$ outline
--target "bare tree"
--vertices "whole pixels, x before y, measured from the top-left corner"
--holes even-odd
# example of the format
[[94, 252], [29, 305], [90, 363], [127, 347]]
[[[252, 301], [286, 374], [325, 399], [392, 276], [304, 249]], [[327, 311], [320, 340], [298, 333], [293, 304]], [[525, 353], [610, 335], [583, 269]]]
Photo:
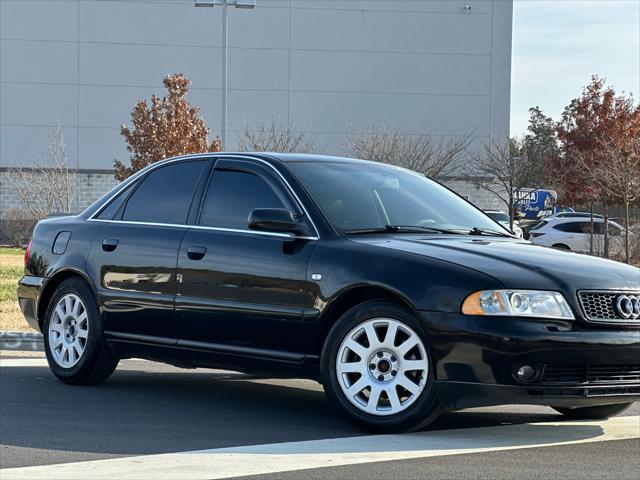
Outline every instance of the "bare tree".
[[446, 140], [436, 139], [433, 135], [426, 133], [414, 135], [405, 134], [391, 130], [381, 125], [373, 125], [365, 132], [359, 132], [353, 131], [347, 135], [346, 144], [346, 150], [351, 156], [389, 164], [406, 168], [423, 174], [431, 178], [449, 176], [455, 173], [457, 166], [470, 145], [472, 138], [471, 134], [450, 137]]
[[23, 245], [24, 241], [28, 239], [34, 226], [34, 220], [24, 210], [16, 209], [9, 209], [3, 212], [0, 212], [2, 214], [4, 227], [2, 232], [6, 235], [13, 246], [19, 246]]
[[54, 213], [71, 213], [73, 203], [77, 194], [76, 173], [69, 168], [67, 150], [62, 126], [58, 125], [49, 131], [50, 139], [47, 153], [30, 167], [13, 166], [7, 173], [8, 182], [19, 197], [34, 221], [39, 221]]
[[608, 160], [592, 169], [593, 181], [597, 183], [603, 192], [604, 196], [618, 201], [625, 207], [625, 261], [630, 264], [631, 257], [629, 232], [630, 224], [630, 218], [629, 211], [632, 204], [640, 200], [640, 139], [631, 139], [622, 145], [613, 141], [603, 141], [600, 148]]
[[497, 196], [507, 207], [510, 219], [510, 229], [513, 229], [513, 224], [516, 205], [534, 191], [539, 189], [545, 184], [545, 174], [544, 163], [538, 155], [531, 155], [528, 150], [523, 148], [517, 139], [508, 139], [504, 141], [494, 140], [486, 143], [481, 151], [473, 155], [470, 165], [470, 171], [475, 185]]
[[248, 125], [241, 137], [239, 147], [241, 151], [252, 151], [281, 152], [312, 153], [316, 151], [316, 147], [314, 141], [307, 136], [306, 131], [295, 130], [290, 123], [285, 125], [274, 119], [269, 122], [252, 125]]

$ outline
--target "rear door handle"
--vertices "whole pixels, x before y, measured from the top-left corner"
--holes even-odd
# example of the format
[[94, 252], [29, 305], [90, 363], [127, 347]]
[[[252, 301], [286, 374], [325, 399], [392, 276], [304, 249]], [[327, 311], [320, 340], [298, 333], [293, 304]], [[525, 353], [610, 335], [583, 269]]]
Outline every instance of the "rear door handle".
[[104, 239], [102, 243], [102, 249], [107, 252], [109, 252], [114, 251], [117, 247], [119, 243], [119, 240], [115, 239]]
[[194, 260], [198, 260], [202, 259], [205, 255], [207, 251], [206, 247], [192, 246], [187, 248], [187, 255], [190, 259]]

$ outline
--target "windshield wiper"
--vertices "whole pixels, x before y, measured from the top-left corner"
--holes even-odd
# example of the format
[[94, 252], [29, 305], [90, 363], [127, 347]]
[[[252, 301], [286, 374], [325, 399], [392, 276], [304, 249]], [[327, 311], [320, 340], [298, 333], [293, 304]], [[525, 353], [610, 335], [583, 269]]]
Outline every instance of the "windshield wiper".
[[385, 227], [377, 228], [368, 228], [348, 230], [343, 233], [348, 234], [362, 234], [385, 233], [420, 233], [426, 231], [458, 235], [466, 233], [461, 231], [435, 227], [404, 225], [386, 225]]
[[478, 227], [473, 227], [468, 233], [471, 235], [482, 235], [497, 236], [501, 236], [510, 238], [514, 238], [515, 236], [506, 232], [502, 232], [489, 229], [480, 228]]

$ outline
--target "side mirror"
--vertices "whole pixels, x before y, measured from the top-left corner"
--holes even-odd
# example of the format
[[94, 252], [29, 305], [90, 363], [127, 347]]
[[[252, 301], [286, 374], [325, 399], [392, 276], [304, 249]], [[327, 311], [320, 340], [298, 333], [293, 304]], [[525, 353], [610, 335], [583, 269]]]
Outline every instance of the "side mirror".
[[259, 208], [253, 210], [249, 216], [248, 225], [249, 229], [259, 231], [279, 233], [290, 233], [302, 236], [308, 236], [309, 232], [305, 225], [297, 221], [290, 210], [277, 208]]

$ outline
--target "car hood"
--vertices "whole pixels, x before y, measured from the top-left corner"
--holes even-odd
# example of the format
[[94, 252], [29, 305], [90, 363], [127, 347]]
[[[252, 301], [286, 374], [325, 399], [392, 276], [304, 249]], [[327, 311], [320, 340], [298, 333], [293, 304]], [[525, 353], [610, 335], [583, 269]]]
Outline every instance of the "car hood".
[[350, 238], [354, 241], [385, 248], [398, 250], [445, 261], [478, 271], [491, 276], [503, 284], [505, 288], [553, 290], [560, 288], [571, 293], [581, 289], [640, 289], [640, 269], [621, 263], [535, 245], [525, 241], [515, 239], [491, 237], [399, 235], [375, 235]]

